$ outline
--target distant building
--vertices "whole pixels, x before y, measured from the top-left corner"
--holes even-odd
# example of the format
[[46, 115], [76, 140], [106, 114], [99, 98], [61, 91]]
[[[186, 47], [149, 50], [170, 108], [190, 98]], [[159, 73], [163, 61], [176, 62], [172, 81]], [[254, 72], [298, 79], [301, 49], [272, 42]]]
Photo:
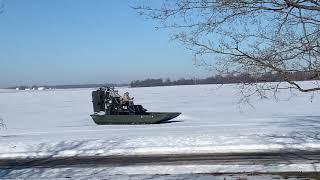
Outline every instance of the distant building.
[[38, 90], [38, 86], [34, 85], [31, 87], [31, 90]]
[[47, 88], [45, 87], [38, 87], [38, 90], [45, 90]]

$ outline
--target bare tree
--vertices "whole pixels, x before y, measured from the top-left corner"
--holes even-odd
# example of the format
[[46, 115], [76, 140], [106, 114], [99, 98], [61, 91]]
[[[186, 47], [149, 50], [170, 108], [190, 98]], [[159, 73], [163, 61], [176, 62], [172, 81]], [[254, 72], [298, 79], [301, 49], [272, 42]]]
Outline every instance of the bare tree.
[[286, 89], [297, 90], [303, 92], [314, 92], [320, 90], [320, 86], [316, 83], [311, 86], [304, 87], [300, 82], [295, 82], [289, 74], [300, 72], [305, 72], [309, 75], [308, 79], [320, 79], [320, 50], [319, 46], [320, 28], [320, 1], [316, 0], [170, 0], [163, 2], [161, 6], [157, 7], [153, 7], [145, 5], [134, 7], [141, 15], [154, 20], [158, 20], [160, 24], [159, 28], [171, 28], [173, 31], [173, 38], [182, 43], [190, 50], [194, 52], [194, 56], [197, 63], [205, 66], [214, 71], [223, 75], [231, 73], [246, 73], [256, 77], [269, 73], [273, 74], [276, 73], [280, 75], [285, 82], [271, 83], [245, 83], [242, 89], [248, 89], [248, 85], [254, 88], [254, 94], [265, 96], [264, 91], [271, 90], [275, 92], [279, 89]]

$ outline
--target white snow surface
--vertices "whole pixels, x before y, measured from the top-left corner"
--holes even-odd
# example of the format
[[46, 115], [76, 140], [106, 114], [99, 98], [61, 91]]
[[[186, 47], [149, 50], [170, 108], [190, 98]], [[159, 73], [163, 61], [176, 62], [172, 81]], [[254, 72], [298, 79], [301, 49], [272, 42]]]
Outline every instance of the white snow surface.
[[240, 96], [236, 85], [196, 85], [192, 86], [181, 86], [138, 88], [119, 88], [120, 94], [129, 91], [131, 96], [135, 97], [135, 104], [141, 104], [150, 111], [165, 111], [182, 112], [182, 114], [170, 123], [146, 125], [95, 125], [90, 116], [92, 112], [91, 93], [92, 89], [81, 89], [34, 91], [0, 90], [0, 116], [6, 124], [6, 128], [0, 129], [0, 158], [63, 156], [81, 156], [94, 155], [98, 156], [117, 155], [135, 155], [201, 153], [253, 152], [283, 150], [291, 151], [298, 150], [313, 150], [320, 149], [320, 139], [319, 135], [320, 121], [320, 99], [317, 94], [299, 93], [292, 97], [292, 93], [288, 91], [281, 91], [278, 100], [252, 99], [251, 103], [253, 107], [247, 104], [239, 105]]

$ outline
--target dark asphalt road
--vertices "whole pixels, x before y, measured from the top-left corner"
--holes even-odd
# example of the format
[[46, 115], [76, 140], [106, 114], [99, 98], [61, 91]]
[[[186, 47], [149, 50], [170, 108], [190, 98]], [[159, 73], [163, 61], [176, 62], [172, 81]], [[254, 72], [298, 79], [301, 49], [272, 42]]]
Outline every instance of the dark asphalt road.
[[210, 165], [221, 164], [225, 165], [232, 164], [242, 165], [263, 164], [265, 165], [272, 164], [312, 163], [320, 163], [320, 151], [296, 151], [294, 152], [283, 152], [249, 153], [236, 153], [214, 154], [198, 154], [160, 155], [138, 156], [79, 156], [63, 158], [61, 157], [36, 158], [28, 159], [0, 159], [0, 169], [20, 169], [34, 167], [41, 168], [74, 167], [87, 167], [110, 166], [146, 165], [195, 165], [193, 164]]

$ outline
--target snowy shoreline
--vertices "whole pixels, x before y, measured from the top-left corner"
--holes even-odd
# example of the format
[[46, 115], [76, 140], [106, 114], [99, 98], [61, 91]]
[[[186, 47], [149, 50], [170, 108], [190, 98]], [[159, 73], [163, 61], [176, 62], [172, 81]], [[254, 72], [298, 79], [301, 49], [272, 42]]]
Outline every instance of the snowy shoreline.
[[265, 153], [251, 152], [233, 153], [203, 154], [187, 154], [183, 155], [179, 154], [157, 155], [129, 155], [99, 156], [90, 156], [84, 157], [80, 156], [64, 157], [31, 158], [27, 159], [0, 159], [0, 177], [3, 173], [5, 177], [17, 178], [32, 177], [47, 177], [47, 175], [54, 178], [67, 176], [69, 173], [73, 177], [98, 176], [131, 175], [160, 175], [175, 174], [180, 176], [183, 174], [190, 176], [196, 174], [214, 173], [212, 174], [227, 173], [235, 174], [244, 173], [254, 173], [259, 179], [263, 173], [272, 174], [296, 176], [303, 172], [303, 175], [319, 177], [317, 174], [307, 174], [310, 173], [316, 173], [320, 167], [319, 158], [319, 151], [291, 151], [293, 152], [277, 151], [279, 152]]
[[[72, 146], [65, 142], [61, 143], [36, 144], [28, 145], [27, 144], [8, 146], [1, 143], [1, 148], [0, 159], [12, 159], [35, 158], [59, 157], [58, 158], [77, 156], [75, 157], [104, 156], [139, 156], [170, 155], [215, 154], [261, 153], [288, 152], [300, 152], [307, 151], [305, 152], [320, 151], [320, 144], [316, 143], [295, 144], [291, 145], [271, 144], [232, 145], [226, 146], [197, 146], [175, 147], [170, 146], [166, 147], [149, 147], [151, 146], [141, 147], [114, 148], [106, 146], [110, 141], [95, 140], [97, 141], [92, 141], [80, 142], [82, 141], [71, 142]], [[40, 145], [42, 149], [37, 149]], [[66, 144], [65, 147], [60, 144]], [[95, 145], [95, 149], [91, 147]], [[98, 143], [101, 146], [97, 146]]]

